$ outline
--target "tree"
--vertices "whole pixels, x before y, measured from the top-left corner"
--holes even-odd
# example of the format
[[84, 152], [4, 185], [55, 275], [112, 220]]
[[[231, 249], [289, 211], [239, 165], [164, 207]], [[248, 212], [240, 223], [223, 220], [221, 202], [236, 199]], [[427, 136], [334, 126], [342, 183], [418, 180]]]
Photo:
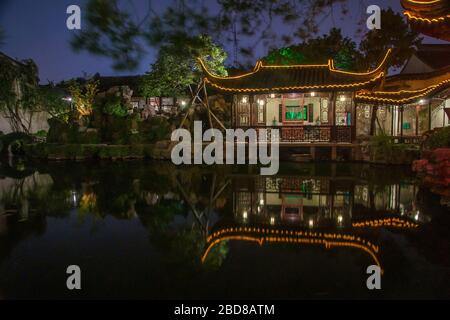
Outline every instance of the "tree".
[[65, 100], [65, 96], [60, 92], [62, 91], [57, 90], [53, 84], [49, 84], [49, 85], [39, 88], [39, 99], [37, 107], [41, 111], [48, 113], [49, 117], [66, 123], [69, 121], [70, 114], [71, 110], [70, 103]]
[[98, 91], [98, 81], [93, 79], [88, 79], [87, 81], [83, 82], [72, 80], [69, 84], [68, 89], [70, 93], [73, 105], [74, 105], [79, 116], [89, 116], [92, 114], [95, 97]]
[[317, 38], [309, 40], [300, 44], [278, 49], [272, 50], [264, 59], [267, 63], [280, 65], [299, 64], [326, 64], [330, 58], [333, 58], [337, 67], [344, 70], [355, 70], [359, 65], [361, 58], [361, 53], [357, 50], [357, 45], [352, 39], [343, 36], [340, 29], [332, 28], [329, 33]]
[[38, 68], [32, 60], [26, 60], [19, 63], [11, 61], [8, 59], [0, 59], [0, 92], [0, 110], [6, 115], [11, 127], [14, 132], [22, 132], [29, 133], [31, 126], [33, 116], [36, 111], [39, 100], [38, 79]]
[[412, 30], [401, 14], [395, 12], [391, 9], [387, 10], [382, 10], [381, 14], [382, 28], [378, 30], [376, 29], [368, 31], [361, 42], [359, 48], [362, 54], [363, 58], [362, 64], [368, 69], [375, 66], [379, 63], [380, 57], [383, 57], [389, 47], [394, 49], [389, 62], [390, 67], [398, 68], [404, 65], [405, 61], [410, 57], [414, 50], [421, 42], [423, 38], [419, 37], [419, 33]]
[[3, 29], [0, 27], [0, 47], [4, 45], [5, 34], [4, 33]]
[[[342, 13], [348, 12], [345, 7], [346, 0], [328, 0], [324, 1], [288, 0], [218, 0], [205, 2], [201, 0], [175, 0], [161, 13], [154, 10], [149, 0], [148, 10], [142, 18], [133, 14], [133, 1], [105, 0], [89, 0], [87, 4], [84, 30], [75, 35], [71, 45], [77, 50], [85, 50], [91, 53], [112, 58], [116, 69], [132, 69], [136, 67], [147, 46], [161, 48], [175, 43], [181, 44], [180, 48], [184, 48], [184, 44], [192, 44], [200, 35], [209, 34], [214, 41], [233, 48], [234, 63], [237, 64], [240, 57], [252, 58], [253, 49], [259, 45], [270, 48], [282, 44], [287, 45], [298, 39], [306, 39], [318, 31], [318, 21], [332, 13], [333, 6], [339, 2], [342, 6]], [[288, 26], [283, 33], [276, 27], [281, 23]]]
[[173, 45], [161, 48], [156, 62], [152, 65], [151, 70], [144, 78], [142, 82], [141, 90], [144, 96], [150, 97], [171, 96], [178, 96], [185, 95], [189, 86], [197, 84], [201, 81], [202, 75], [196, 59], [199, 57], [207, 64], [210, 70], [218, 75], [226, 76], [227, 72], [224, 65], [227, 55], [225, 51], [220, 47], [212, 42], [211, 38], [206, 36], [200, 36], [195, 39], [194, 43], [190, 46], [185, 46], [181, 52], [177, 43]]

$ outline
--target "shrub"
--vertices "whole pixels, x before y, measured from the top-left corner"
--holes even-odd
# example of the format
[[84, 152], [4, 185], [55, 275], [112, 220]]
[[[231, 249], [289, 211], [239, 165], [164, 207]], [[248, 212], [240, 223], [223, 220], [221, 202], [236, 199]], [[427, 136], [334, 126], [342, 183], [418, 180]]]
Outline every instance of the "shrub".
[[129, 119], [125, 118], [120, 118], [112, 116], [106, 116], [104, 124], [101, 129], [102, 135], [102, 140], [109, 143], [118, 144], [127, 144], [128, 135], [130, 134], [130, 123]]
[[57, 119], [48, 119], [49, 126], [49, 130], [47, 134], [47, 142], [52, 143], [59, 143], [63, 144], [70, 143], [77, 143], [79, 131], [79, 127], [78, 124], [74, 123], [69, 124], [61, 121]]
[[26, 144], [31, 143], [33, 139], [32, 138], [31, 136], [25, 133], [19, 132], [13, 132], [8, 134], [1, 136], [2, 148], [1, 148], [3, 153], [7, 153], [9, 149], [10, 145], [11, 146], [11, 150], [13, 154], [21, 154], [23, 151], [23, 146]]
[[390, 136], [383, 134], [379, 134], [379, 135], [372, 137], [369, 145], [370, 147], [370, 156], [372, 161], [378, 162], [382, 162], [396, 164], [404, 164], [409, 163], [418, 158], [420, 154], [418, 146], [413, 145], [401, 144], [395, 144]]
[[86, 144], [96, 144], [100, 143], [100, 137], [97, 130], [94, 130], [90, 129], [85, 132], [82, 132], [78, 134], [78, 136], [77, 143]]
[[47, 131], [45, 130], [40, 130], [34, 134], [37, 138], [45, 139], [47, 136]]
[[154, 142], [166, 139], [168, 139], [170, 134], [170, 125], [167, 119], [163, 117], [153, 117], [150, 121], [150, 130], [147, 132], [143, 132], [143, 134], [147, 134], [148, 140], [150, 142]]
[[385, 159], [386, 160], [391, 158], [394, 146], [394, 144], [390, 136], [386, 135], [387, 134], [382, 133], [371, 138], [370, 142], [371, 158], [374, 160], [381, 160]]
[[434, 131], [428, 138], [424, 143], [424, 147], [431, 150], [439, 148], [449, 148], [450, 146], [450, 127], [445, 127]]

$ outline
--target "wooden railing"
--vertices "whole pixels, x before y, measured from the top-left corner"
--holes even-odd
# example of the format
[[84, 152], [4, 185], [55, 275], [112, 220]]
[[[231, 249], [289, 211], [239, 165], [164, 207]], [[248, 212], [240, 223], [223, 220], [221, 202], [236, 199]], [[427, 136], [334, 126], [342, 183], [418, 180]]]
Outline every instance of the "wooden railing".
[[411, 144], [421, 144], [423, 140], [423, 136], [392, 136], [391, 138], [394, 143]]
[[[323, 142], [350, 143], [354, 141], [353, 131], [354, 131], [352, 126], [310, 126], [308, 125], [304, 126], [263, 126], [255, 127], [258, 133], [258, 138], [260, 129], [267, 129], [266, 140], [270, 141], [273, 129], [279, 130], [279, 141], [282, 142], [298, 143], [307, 142]], [[240, 127], [244, 130], [251, 127]]]

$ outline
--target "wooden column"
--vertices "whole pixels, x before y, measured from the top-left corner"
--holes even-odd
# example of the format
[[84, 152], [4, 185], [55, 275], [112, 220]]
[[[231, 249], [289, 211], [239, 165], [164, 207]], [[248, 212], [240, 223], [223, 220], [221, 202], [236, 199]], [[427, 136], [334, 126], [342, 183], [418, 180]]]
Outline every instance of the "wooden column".
[[235, 128], [236, 126], [236, 109], [235, 111], [236, 105], [236, 99], [237, 99], [236, 95], [233, 95], [232, 105], [231, 110], [231, 124], [232, 128]]
[[253, 108], [254, 101], [254, 97], [253, 95], [249, 95], [248, 101], [249, 105], [249, 118], [250, 116], [249, 123], [249, 127], [254, 127], [254, 106]]
[[431, 117], [432, 113], [431, 111], [432, 107], [431, 98], [428, 104], [428, 128], [431, 132], [432, 128], [432, 121]]
[[400, 136], [403, 137], [403, 115], [404, 107], [402, 106], [400, 106]]
[[370, 136], [374, 136], [376, 132], [376, 119], [377, 115], [378, 105], [374, 104], [376, 105], [373, 105], [371, 115], [370, 132]]
[[355, 98], [355, 94], [353, 92], [352, 103], [353, 106], [352, 111], [352, 116], [351, 114], [352, 120], [352, 132], [351, 143], [356, 137], [356, 133], [357, 127], [356, 129], [357, 122], [357, 118], [356, 120], [357, 114], [357, 103], [354, 98]]
[[391, 136], [394, 136], [394, 118], [395, 106], [393, 105], [390, 106], [391, 110]]
[[416, 106], [416, 116], [415, 135], [418, 136], [419, 134], [419, 110]]
[[331, 98], [330, 100], [331, 106], [329, 113], [331, 112], [330, 122], [332, 126], [334, 126], [336, 125], [335, 121], [335, 117], [336, 101], [336, 96], [337, 96], [335, 92], [332, 92]]

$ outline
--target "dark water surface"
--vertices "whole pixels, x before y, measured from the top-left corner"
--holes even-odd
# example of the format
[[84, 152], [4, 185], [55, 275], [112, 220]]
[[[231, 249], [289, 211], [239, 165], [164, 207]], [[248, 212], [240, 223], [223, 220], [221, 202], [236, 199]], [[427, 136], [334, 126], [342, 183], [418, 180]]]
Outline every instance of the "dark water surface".
[[[450, 213], [442, 207], [434, 196], [421, 189], [415, 177], [408, 168], [391, 166], [385, 167], [354, 164], [283, 164], [278, 176], [262, 177], [256, 168], [238, 167], [207, 168], [195, 167], [178, 168], [168, 163], [150, 162], [118, 162], [114, 163], [70, 163], [3, 165], [0, 169], [0, 298], [142, 298], [165, 299], [264, 298], [286, 299], [309, 298], [450, 298]], [[82, 269], [82, 291], [69, 291], [66, 287], [66, 267], [77, 264]], [[380, 291], [368, 291], [366, 268], [377, 264], [383, 271]]]

